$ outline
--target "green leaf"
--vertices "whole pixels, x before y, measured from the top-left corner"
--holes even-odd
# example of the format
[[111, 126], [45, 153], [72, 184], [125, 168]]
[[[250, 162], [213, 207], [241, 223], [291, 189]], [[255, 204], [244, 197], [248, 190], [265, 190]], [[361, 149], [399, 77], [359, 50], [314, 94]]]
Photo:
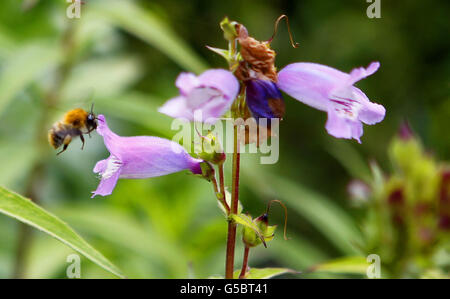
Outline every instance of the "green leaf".
[[18, 185], [21, 177], [27, 173], [35, 161], [39, 158], [37, 152], [33, 146], [33, 144], [27, 144], [15, 142], [6, 142], [0, 141], [0, 163], [3, 169], [8, 169], [8, 171], [4, 171], [0, 172], [0, 184], [7, 187], [10, 187]]
[[117, 26], [140, 38], [158, 49], [176, 62], [182, 67], [198, 73], [206, 69], [206, 64], [191, 50], [189, 46], [172, 31], [169, 26], [159, 19], [157, 15], [145, 8], [137, 6], [133, 1], [100, 1], [90, 4], [90, 8], [95, 13], [105, 18], [112, 23]]
[[92, 247], [72, 229], [68, 225], [58, 218], [32, 202], [32, 201], [21, 196], [0, 186], [0, 213], [4, 214], [36, 228], [50, 235], [75, 250], [101, 267], [119, 277], [124, 278], [120, 270], [109, 261], [100, 253]]
[[6, 57], [12, 53], [16, 48], [16, 46], [13, 39], [11, 38], [10, 34], [6, 32], [5, 28], [2, 26], [0, 26], [0, 59], [2, 59]]
[[244, 214], [238, 214], [240, 215], [235, 214], [231, 214], [229, 217], [238, 224], [240, 224], [253, 230], [258, 236], [261, 240], [264, 246], [267, 247], [266, 243], [262, 234], [262, 233], [259, 228], [252, 220], [252, 218]]
[[334, 260], [321, 264], [314, 266], [309, 271], [318, 272], [322, 272], [344, 274], [361, 274], [365, 275], [369, 265], [365, 258], [357, 256], [355, 257], [349, 257], [341, 258]]
[[[24, 279], [43, 279], [51, 277], [61, 277], [61, 274], [64, 275], [67, 265], [66, 260], [69, 255], [74, 253], [74, 250], [55, 240], [51, 240], [51, 243], [45, 235], [44, 238], [35, 238], [30, 249], [26, 271], [24, 274]], [[84, 266], [82, 277], [86, 278]]]
[[22, 47], [7, 58], [6, 63], [1, 67], [0, 80], [0, 113], [12, 100], [17, 93], [23, 89], [34, 80], [36, 80], [45, 71], [57, 65], [61, 58], [61, 54], [55, 46], [42, 41], [31, 44]]
[[[288, 273], [300, 273], [291, 269], [285, 268], [250, 268], [250, 269], [246, 274], [245, 278], [248, 279], [269, 279], [276, 276]], [[239, 278], [239, 277], [241, 270], [235, 270], [233, 276], [235, 279]]]
[[[90, 101], [97, 103], [97, 98], [108, 98], [121, 93], [127, 89], [139, 79], [142, 73], [142, 62], [134, 56], [117, 56], [116, 57], [100, 58], [91, 59], [74, 67], [63, 87], [61, 98], [66, 102], [70, 102], [73, 106], [73, 101], [85, 101], [87, 107], [90, 107]], [[93, 95], [93, 99], [89, 98]]]

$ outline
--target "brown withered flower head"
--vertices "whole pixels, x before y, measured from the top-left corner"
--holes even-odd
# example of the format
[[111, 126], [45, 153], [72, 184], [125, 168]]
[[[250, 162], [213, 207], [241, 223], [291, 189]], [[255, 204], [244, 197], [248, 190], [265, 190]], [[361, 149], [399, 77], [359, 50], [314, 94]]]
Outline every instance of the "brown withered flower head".
[[277, 81], [277, 71], [275, 65], [275, 58], [276, 54], [275, 51], [270, 48], [269, 42], [265, 41], [259, 41], [249, 35], [247, 29], [242, 24], [238, 24], [237, 27], [238, 37], [237, 39], [239, 43], [241, 51], [241, 55], [243, 59], [240, 63], [239, 67], [235, 74], [240, 80], [244, 81], [252, 79], [257, 79], [270, 80], [276, 83]]

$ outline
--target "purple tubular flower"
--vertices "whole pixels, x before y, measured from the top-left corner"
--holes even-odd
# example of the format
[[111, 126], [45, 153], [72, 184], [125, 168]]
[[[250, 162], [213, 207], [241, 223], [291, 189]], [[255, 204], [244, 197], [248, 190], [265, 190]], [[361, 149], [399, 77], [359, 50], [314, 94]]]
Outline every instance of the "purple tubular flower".
[[285, 105], [281, 93], [275, 83], [269, 80], [252, 79], [252, 80], [246, 81], [246, 100], [248, 107], [251, 112], [252, 116], [257, 120], [260, 118], [265, 118], [269, 119], [274, 118], [282, 118], [284, 114], [285, 110]]
[[202, 113], [202, 117], [206, 123], [212, 124], [228, 110], [239, 92], [239, 82], [231, 72], [221, 69], [213, 69], [204, 72], [198, 77], [191, 73], [181, 73], [176, 80], [176, 85], [180, 91], [180, 95], [167, 101], [158, 111], [174, 118], [185, 118], [190, 121], [194, 121], [194, 112], [199, 109]]
[[196, 159], [190, 156], [181, 145], [172, 141], [163, 138], [147, 136], [125, 137], [119, 136], [110, 130], [103, 115], [99, 115], [97, 131], [103, 137], [105, 145], [110, 153], [110, 155], [107, 159], [99, 161], [95, 166], [93, 171], [101, 176], [101, 181], [95, 192], [94, 190], [92, 197], [99, 195], [105, 196], [111, 194], [119, 178], [128, 178], [135, 179], [155, 177], [165, 175], [187, 169], [196, 174], [201, 174], [201, 169], [200, 164], [202, 160]]
[[354, 83], [376, 72], [380, 65], [378, 62], [373, 62], [366, 68], [358, 68], [354, 69], [348, 74], [327, 66], [313, 63], [296, 63], [288, 65], [278, 73], [278, 87], [285, 92], [294, 98], [310, 106], [328, 113], [328, 119], [326, 124], [326, 128], [329, 134], [335, 137], [349, 139], [354, 138], [361, 144], [360, 138], [363, 133], [362, 122], [371, 125], [379, 122], [383, 120], [385, 115], [385, 108], [381, 105], [371, 102], [361, 90], [353, 86]]

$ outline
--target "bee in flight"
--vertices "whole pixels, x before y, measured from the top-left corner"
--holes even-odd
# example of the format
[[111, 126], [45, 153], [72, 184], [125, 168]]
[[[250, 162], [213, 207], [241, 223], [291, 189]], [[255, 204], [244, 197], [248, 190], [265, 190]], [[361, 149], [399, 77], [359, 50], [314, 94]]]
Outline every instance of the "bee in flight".
[[65, 151], [73, 138], [79, 136], [82, 142], [82, 146], [81, 149], [83, 149], [85, 140], [84, 139], [83, 134], [89, 134], [97, 128], [97, 118], [93, 111], [93, 104], [90, 112], [85, 111], [84, 109], [78, 108], [68, 111], [64, 116], [62, 120], [57, 122], [53, 124], [52, 128], [48, 131], [48, 138], [50, 145], [57, 149], [63, 145], [63, 149], [56, 154], [58, 155]]

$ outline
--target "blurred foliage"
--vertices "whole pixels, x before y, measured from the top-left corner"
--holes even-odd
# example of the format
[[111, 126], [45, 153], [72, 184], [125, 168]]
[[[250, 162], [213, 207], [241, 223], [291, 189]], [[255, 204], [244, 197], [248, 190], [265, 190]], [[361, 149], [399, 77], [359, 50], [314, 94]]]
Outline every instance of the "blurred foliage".
[[366, 213], [362, 227], [364, 239], [361, 245], [368, 254], [379, 254], [385, 277], [418, 278], [427, 273], [433, 273], [449, 278], [446, 274], [450, 273], [450, 169], [448, 164], [438, 161], [423, 149], [421, 142], [413, 136], [408, 127], [403, 125], [400, 136], [393, 139], [389, 147], [390, 160], [394, 167], [393, 172], [385, 175], [374, 162], [372, 166], [374, 175], [369, 184], [370, 188], [365, 197], [359, 199], [365, 201], [360, 205], [365, 207]]
[[[95, 162], [107, 156], [102, 140], [94, 133], [82, 152], [76, 140], [63, 155], [57, 157], [46, 141], [47, 128], [67, 110], [79, 106], [88, 109], [92, 93], [96, 112], [107, 116], [113, 130], [122, 135], [151, 135], [170, 137], [176, 133], [170, 130], [171, 119], [157, 112], [157, 106], [178, 93], [173, 82], [180, 71], [200, 72], [209, 66], [226, 67], [222, 59], [204, 46], [226, 47], [218, 22], [226, 15], [244, 24], [255, 38], [267, 39], [271, 36], [275, 19], [282, 13], [289, 15], [294, 37], [301, 45], [299, 49], [290, 48], [286, 27], [282, 25], [272, 45], [277, 52], [277, 64], [280, 68], [289, 63], [299, 61], [319, 62], [347, 71], [375, 60], [381, 61], [381, 69], [374, 75], [358, 84], [370, 98], [386, 107], [388, 115], [382, 123], [372, 127], [366, 126], [361, 146], [352, 141], [334, 139], [326, 134], [324, 127], [326, 115], [286, 97], [286, 116], [280, 128], [280, 161], [274, 165], [259, 165], [257, 157], [243, 155], [241, 190], [243, 204], [252, 215], [262, 214], [269, 200], [277, 198], [283, 201], [289, 208], [288, 242], [277, 234], [266, 250], [261, 246], [252, 250], [249, 264], [255, 267], [284, 267], [302, 271], [335, 259], [348, 259], [347, 269], [316, 273], [306, 272], [291, 277], [352, 277], [363, 274], [359, 263], [368, 253], [359, 246], [367, 236], [357, 224], [365, 215], [364, 210], [351, 208], [345, 187], [353, 176], [369, 182], [372, 178], [367, 159], [377, 159], [382, 169], [391, 170], [386, 149], [401, 120], [408, 119], [421, 137], [426, 148], [432, 149], [437, 160], [450, 160], [450, 140], [446, 131], [450, 126], [450, 76], [448, 1], [382, 1], [382, 19], [369, 19], [366, 15], [367, 1], [306, 1], [292, 0], [270, 1], [219, 1], [191, 0], [187, 3], [177, 0], [153, 1], [87, 0], [82, 9], [80, 19], [68, 19], [66, 15], [67, 3], [57, 0], [3, 0], [0, 12], [0, 166], [0, 185], [30, 197], [66, 221], [129, 277], [208, 277], [213, 274], [224, 274], [226, 226], [209, 184], [184, 173], [146, 180], [120, 180], [112, 196], [93, 200], [88, 197], [98, 182], [92, 171]], [[45, 235], [37, 232], [26, 257], [24, 277], [65, 277], [66, 259], [71, 250]], [[17, 222], [0, 215], [0, 277], [10, 277], [13, 273], [18, 231]], [[82, 278], [113, 277], [96, 265], [82, 259]], [[283, 211], [273, 208], [270, 224], [283, 223]], [[239, 245], [235, 259], [239, 262], [243, 248]], [[423, 274], [433, 278], [436, 273], [431, 269]], [[404, 160], [411, 161], [410, 153], [404, 153]], [[439, 254], [448, 259], [448, 251]]]

